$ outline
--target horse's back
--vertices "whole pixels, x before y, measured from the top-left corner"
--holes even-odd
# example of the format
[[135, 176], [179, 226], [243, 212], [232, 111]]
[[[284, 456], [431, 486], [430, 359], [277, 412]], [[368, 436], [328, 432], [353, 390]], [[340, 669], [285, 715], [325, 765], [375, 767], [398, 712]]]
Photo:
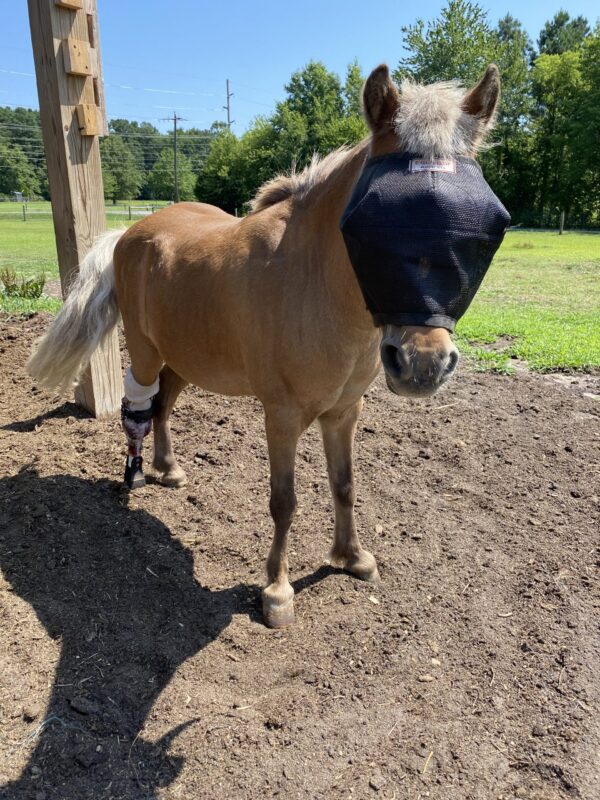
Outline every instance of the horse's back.
[[114, 257], [117, 298], [123, 319], [128, 346], [141, 338], [152, 343], [164, 361], [186, 380], [213, 390], [239, 394], [248, 393], [236, 321], [236, 305], [239, 298], [239, 286], [230, 268], [233, 263], [244, 263], [246, 256], [245, 238], [235, 234], [242, 221], [213, 206], [197, 203], [180, 203], [161, 210], [133, 225], [118, 242]]
[[119, 241], [115, 253], [116, 263], [130, 260], [131, 256], [138, 257], [143, 254], [135, 252], [147, 250], [148, 246], [159, 245], [167, 239], [180, 243], [199, 238], [216, 229], [225, 229], [236, 225], [240, 220], [215, 206], [201, 203], [186, 202], [168, 206], [140, 220], [127, 230]]
[[138, 292], [147, 283], [150, 273], [154, 282], [177, 277], [175, 273], [187, 272], [186, 266], [200, 268], [203, 261], [220, 249], [220, 242], [231, 238], [231, 229], [237, 226], [240, 220], [214, 206], [206, 204], [189, 202], [168, 206], [137, 222], [123, 234], [116, 246], [114, 256], [115, 273], [119, 303], [130, 292]]

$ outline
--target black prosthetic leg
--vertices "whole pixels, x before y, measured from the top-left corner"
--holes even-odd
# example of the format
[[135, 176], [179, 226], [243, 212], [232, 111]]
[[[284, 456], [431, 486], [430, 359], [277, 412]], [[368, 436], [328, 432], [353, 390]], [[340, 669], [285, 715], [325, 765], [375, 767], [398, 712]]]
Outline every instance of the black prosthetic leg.
[[153, 408], [142, 410], [131, 410], [129, 401], [125, 397], [122, 402], [121, 411], [122, 425], [127, 437], [128, 447], [128, 453], [124, 478], [125, 485], [131, 490], [145, 486], [145, 479], [142, 466], [143, 462], [142, 456], [143, 440], [151, 430], [152, 424]]

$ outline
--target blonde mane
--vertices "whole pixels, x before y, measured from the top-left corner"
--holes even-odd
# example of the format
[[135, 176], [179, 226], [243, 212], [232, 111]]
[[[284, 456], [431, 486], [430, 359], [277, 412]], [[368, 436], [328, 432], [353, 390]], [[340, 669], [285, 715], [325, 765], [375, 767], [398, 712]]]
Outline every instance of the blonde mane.
[[369, 140], [365, 140], [355, 147], [341, 147], [325, 156], [314, 154], [309, 165], [298, 173], [294, 167], [288, 175], [282, 174], [278, 175], [261, 186], [251, 204], [251, 212], [257, 212], [274, 204], [291, 197], [301, 201], [306, 199], [310, 192], [319, 187], [357, 155], [357, 151], [366, 150]]

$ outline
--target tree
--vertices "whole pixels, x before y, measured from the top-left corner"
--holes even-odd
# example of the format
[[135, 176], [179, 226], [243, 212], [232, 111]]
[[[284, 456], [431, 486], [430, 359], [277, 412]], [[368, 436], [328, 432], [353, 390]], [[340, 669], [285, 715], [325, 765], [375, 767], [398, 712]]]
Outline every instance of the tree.
[[468, 86], [479, 80], [487, 65], [498, 58], [498, 40], [491, 28], [486, 14], [480, 6], [467, 0], [449, 0], [448, 4], [442, 11], [439, 18], [427, 23], [420, 19], [413, 25], [402, 27], [404, 46], [408, 51], [408, 55], [401, 59], [393, 77], [399, 81], [410, 77], [424, 83], [455, 79]]
[[345, 114], [349, 116], [356, 116], [360, 117], [362, 113], [361, 104], [362, 88], [366, 79], [363, 75], [357, 59], [356, 59], [348, 65], [343, 90], [344, 106]]
[[299, 160], [301, 166], [307, 163], [315, 152], [322, 152], [321, 134], [324, 127], [333, 120], [343, 115], [344, 105], [341, 83], [337, 75], [327, 70], [323, 63], [311, 61], [302, 69], [294, 73], [285, 88], [288, 94], [286, 100], [277, 107], [280, 112], [285, 108], [302, 118], [306, 126], [306, 138]]
[[[157, 199], [174, 199], [174, 157], [172, 148], [167, 147], [162, 150], [148, 178], [148, 184], [153, 197]], [[194, 196], [194, 175], [188, 158], [184, 153], [177, 155], [179, 196], [181, 200], [191, 200]]]
[[538, 45], [540, 54], [559, 55], [570, 50], [575, 50], [579, 48], [590, 31], [587, 19], [582, 16], [571, 19], [569, 14], [563, 10], [559, 10], [552, 20], [546, 22], [538, 38]]
[[35, 168], [31, 165], [22, 149], [17, 145], [0, 141], [0, 193], [10, 194], [14, 191], [22, 192], [27, 197], [38, 193], [40, 189], [40, 184]]
[[509, 14], [500, 19], [494, 32], [498, 41], [497, 62], [500, 70], [502, 83], [501, 100], [495, 129], [492, 135], [495, 145], [481, 154], [480, 159], [487, 178], [514, 215], [531, 223], [531, 189], [535, 178], [532, 165], [530, 120], [533, 109], [533, 100], [531, 90], [530, 62], [533, 49], [530, 39], [519, 21]]
[[291, 110], [297, 112], [313, 125], [317, 124], [324, 117], [329, 118], [336, 115], [341, 115], [343, 110], [343, 103], [339, 78], [333, 73], [328, 71], [324, 64], [320, 62], [311, 61], [303, 68], [293, 73], [289, 83], [285, 86], [288, 96], [285, 102]]
[[581, 92], [581, 52], [566, 51], [561, 54], [542, 54], [536, 59], [533, 69], [533, 89], [537, 102], [536, 119], [534, 125], [534, 156], [536, 164], [537, 184], [537, 202], [542, 224], [549, 224], [556, 219], [560, 210], [569, 212], [580, 192], [574, 168], [572, 132], [572, 120]]
[[149, 174], [153, 167], [161, 151], [169, 143], [168, 135], [160, 133], [158, 129], [150, 123], [133, 121], [119, 118], [109, 120], [109, 130], [113, 133], [120, 135], [130, 149], [134, 156], [136, 165], [142, 174], [142, 185], [139, 196], [147, 199], [151, 198], [152, 194], [147, 182]]
[[531, 40], [520, 22], [509, 14], [499, 20], [495, 33], [497, 40], [497, 51], [496, 56], [502, 79], [502, 106], [500, 112], [503, 120], [512, 125], [516, 124], [531, 111], [531, 86], [529, 72], [529, 65], [534, 51]]
[[540, 160], [539, 173], [541, 177], [540, 196], [547, 218], [561, 210], [565, 211], [572, 224], [597, 226], [600, 222], [600, 166], [597, 155], [600, 149], [600, 25], [587, 37], [580, 49], [553, 55], [543, 54], [536, 60], [534, 70], [536, 96], [538, 100], [538, 116], [535, 121], [536, 151]]
[[161, 134], [157, 128], [149, 123], [145, 122], [140, 123], [119, 118], [109, 120], [109, 131], [119, 135], [128, 146], [134, 155], [138, 168], [145, 172], [151, 170], [161, 151], [168, 141], [166, 134]]
[[128, 199], [137, 197], [143, 181], [143, 172], [137, 167], [135, 156], [121, 135], [114, 134], [100, 140], [100, 147], [105, 199], [112, 199], [114, 204], [119, 199]]
[[230, 213], [234, 213], [235, 209], [243, 202], [239, 178], [236, 172], [238, 162], [239, 140], [229, 129], [225, 129], [216, 135], [212, 142], [209, 154], [205, 160], [198, 175], [195, 187], [195, 196], [201, 202], [217, 205]]
[[36, 193], [41, 192], [45, 197], [49, 197], [48, 191], [46, 167], [39, 111], [20, 107], [14, 108], [0, 107], [0, 140], [11, 146], [16, 146], [25, 156], [35, 176]]
[[[198, 172], [210, 149], [211, 142], [221, 128], [220, 125], [226, 125], [223, 123], [212, 126], [210, 129], [201, 129], [195, 128], [183, 129], [178, 132], [178, 151], [186, 155], [189, 159], [194, 172]], [[168, 137], [169, 146], [172, 147], [173, 137], [173, 132], [169, 130]]]
[[363, 140], [368, 133], [368, 129], [363, 117], [356, 114], [337, 118], [324, 125], [320, 138], [321, 152], [326, 153], [343, 146], [352, 146]]
[[600, 151], [600, 23], [592, 33], [586, 37], [581, 52], [581, 79], [580, 90], [576, 99], [572, 119], [572, 135], [571, 140], [578, 169], [575, 179], [579, 181], [580, 193], [586, 201], [580, 211], [579, 224], [590, 224], [596, 227], [600, 226], [600, 161], [597, 156]]

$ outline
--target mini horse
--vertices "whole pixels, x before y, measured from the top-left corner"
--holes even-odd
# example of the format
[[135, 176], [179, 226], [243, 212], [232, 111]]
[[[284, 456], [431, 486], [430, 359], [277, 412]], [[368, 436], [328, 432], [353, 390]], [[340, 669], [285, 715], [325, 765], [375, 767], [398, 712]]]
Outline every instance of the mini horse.
[[171, 442], [169, 418], [180, 391], [189, 383], [220, 394], [257, 396], [264, 406], [271, 475], [270, 510], [276, 527], [267, 562], [267, 584], [262, 593], [265, 624], [276, 627], [293, 623], [293, 590], [288, 580], [287, 535], [295, 513], [294, 470], [297, 439], [315, 419], [321, 427], [335, 509], [335, 531], [329, 562], [367, 581], [378, 581], [376, 559], [360, 545], [354, 518], [353, 440], [364, 394], [384, 362], [388, 387], [406, 396], [431, 395], [448, 380], [459, 360], [447, 327], [430, 323], [374, 325], [338, 224], [367, 159], [408, 152], [427, 158], [472, 158], [492, 123], [500, 92], [498, 69], [490, 64], [481, 82], [467, 94], [451, 82], [424, 87], [406, 81], [399, 91], [385, 66], [376, 68], [365, 83], [362, 105], [372, 136], [352, 149], [340, 149], [321, 160], [316, 157], [306, 171], [276, 178], [261, 188], [247, 217], [237, 219], [208, 204], [180, 203], [137, 222], [128, 231], [106, 232], [82, 263], [80, 273], [65, 303], [29, 361], [29, 370], [43, 385], [66, 388], [76, 381], [97, 345], [121, 315], [132, 366], [125, 379], [123, 418], [129, 444], [127, 483], [141, 484], [141, 441], [154, 422], [154, 467], [164, 484], [177, 487], [185, 484], [185, 473], [177, 463]]

